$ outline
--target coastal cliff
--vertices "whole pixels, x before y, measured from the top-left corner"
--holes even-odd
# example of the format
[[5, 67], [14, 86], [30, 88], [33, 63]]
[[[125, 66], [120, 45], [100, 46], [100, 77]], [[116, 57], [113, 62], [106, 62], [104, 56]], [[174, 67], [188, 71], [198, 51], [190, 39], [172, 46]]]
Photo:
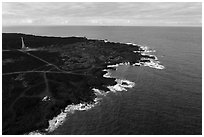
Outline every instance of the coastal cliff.
[[[131, 65], [137, 64], [141, 62], [150, 62], [151, 59], [155, 59], [156, 57], [142, 54], [144, 50], [139, 45], [111, 42], [103, 40], [88, 39], [84, 37], [56, 37], [38, 36], [16, 33], [2, 33], [2, 48], [3, 52], [2, 57], [2, 84], [3, 88], [2, 93], [2, 106], [3, 134], [23, 134], [38, 130], [39, 131], [44, 132], [49, 126], [49, 121], [59, 114], [65, 109], [67, 105], [85, 103], [89, 104], [94, 102], [96, 95], [93, 89], [101, 90], [105, 92], [109, 91], [109, 86], [113, 86], [117, 83], [114, 78], [104, 77], [107, 72], [103, 70], [110, 69], [114, 69], [114, 67], [107, 67], [109, 66], [127, 62]], [[27, 48], [28, 49], [22, 49], [22, 37]]]

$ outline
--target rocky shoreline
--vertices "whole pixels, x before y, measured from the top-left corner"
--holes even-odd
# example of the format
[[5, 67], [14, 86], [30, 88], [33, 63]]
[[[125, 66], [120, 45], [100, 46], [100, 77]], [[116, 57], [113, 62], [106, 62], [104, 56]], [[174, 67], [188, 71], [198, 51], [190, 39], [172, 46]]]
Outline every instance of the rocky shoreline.
[[[90, 40], [84, 37], [54, 37], [38, 36], [13, 33], [3, 33], [2, 38], [3, 60], [2, 58], [3, 66], [2, 82], [3, 90], [2, 98], [3, 100], [3, 114], [2, 118], [3, 122], [3, 134], [45, 134], [53, 131], [65, 121], [66, 116], [77, 110], [88, 110], [98, 104], [99, 100], [98, 95], [103, 96], [110, 92], [125, 91], [129, 88], [133, 88], [135, 83], [125, 79], [120, 79], [112, 77], [109, 71], [111, 69], [116, 70], [118, 65], [147, 66], [158, 69], [164, 69], [155, 56], [148, 54], [148, 49], [132, 43], [120, 43], [110, 42], [106, 40]], [[21, 47], [21, 38], [23, 37], [26, 46], [33, 50], [23, 50]]]

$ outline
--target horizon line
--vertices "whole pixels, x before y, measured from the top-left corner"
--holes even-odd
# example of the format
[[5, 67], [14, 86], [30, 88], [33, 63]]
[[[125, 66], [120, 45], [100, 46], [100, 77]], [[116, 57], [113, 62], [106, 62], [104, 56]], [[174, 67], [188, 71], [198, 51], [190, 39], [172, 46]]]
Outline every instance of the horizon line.
[[202, 27], [202, 25], [15, 25], [3, 26], [2, 24], [2, 28], [15, 27], [70, 27], [68, 26], [73, 27]]

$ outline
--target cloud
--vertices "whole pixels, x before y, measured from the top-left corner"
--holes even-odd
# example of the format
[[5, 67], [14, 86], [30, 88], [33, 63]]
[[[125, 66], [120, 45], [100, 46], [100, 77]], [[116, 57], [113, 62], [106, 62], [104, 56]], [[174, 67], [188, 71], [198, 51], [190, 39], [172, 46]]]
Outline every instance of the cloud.
[[202, 12], [202, 3], [140, 3], [127, 3], [121, 2], [115, 3], [111, 2], [105, 3], [92, 3], [88, 2], [80, 3], [79, 2], [75, 3], [71, 2], [63, 3], [49, 2], [51, 3], [38, 3], [36, 2], [32, 3], [28, 2], [22, 3], [13, 3], [2, 3], [2, 12], [3, 26], [24, 25], [154, 25], [158, 26], [169, 25], [182, 25], [180, 26], [192, 25], [201, 26]]

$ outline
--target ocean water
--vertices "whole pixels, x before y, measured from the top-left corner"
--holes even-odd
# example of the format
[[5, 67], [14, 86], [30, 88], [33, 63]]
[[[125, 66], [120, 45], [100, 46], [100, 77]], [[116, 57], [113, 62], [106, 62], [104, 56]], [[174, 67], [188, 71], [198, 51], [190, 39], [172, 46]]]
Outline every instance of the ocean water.
[[111, 71], [112, 75], [135, 82], [135, 87], [126, 91], [118, 92], [114, 93], [110, 92], [107, 96], [104, 96], [98, 105], [87, 111], [75, 111], [75, 113], [67, 116], [67, 119], [63, 125], [53, 132], [51, 134], [107, 134], [133, 134], [137, 135], [164, 134], [202, 134], [202, 27], [101, 27], [96, 27], [64, 26], [62, 27], [13, 27], [3, 28], [3, 32], [19, 32], [39, 35], [58, 36], [86, 36], [87, 38], [102, 39], [107, 39], [110, 41], [127, 43], [128, 42], [135, 43], [152, 48], [157, 51], [154, 54], [165, 68], [161, 70], [142, 66], [128, 66], [130, 65], [119, 66], [117, 71]]

